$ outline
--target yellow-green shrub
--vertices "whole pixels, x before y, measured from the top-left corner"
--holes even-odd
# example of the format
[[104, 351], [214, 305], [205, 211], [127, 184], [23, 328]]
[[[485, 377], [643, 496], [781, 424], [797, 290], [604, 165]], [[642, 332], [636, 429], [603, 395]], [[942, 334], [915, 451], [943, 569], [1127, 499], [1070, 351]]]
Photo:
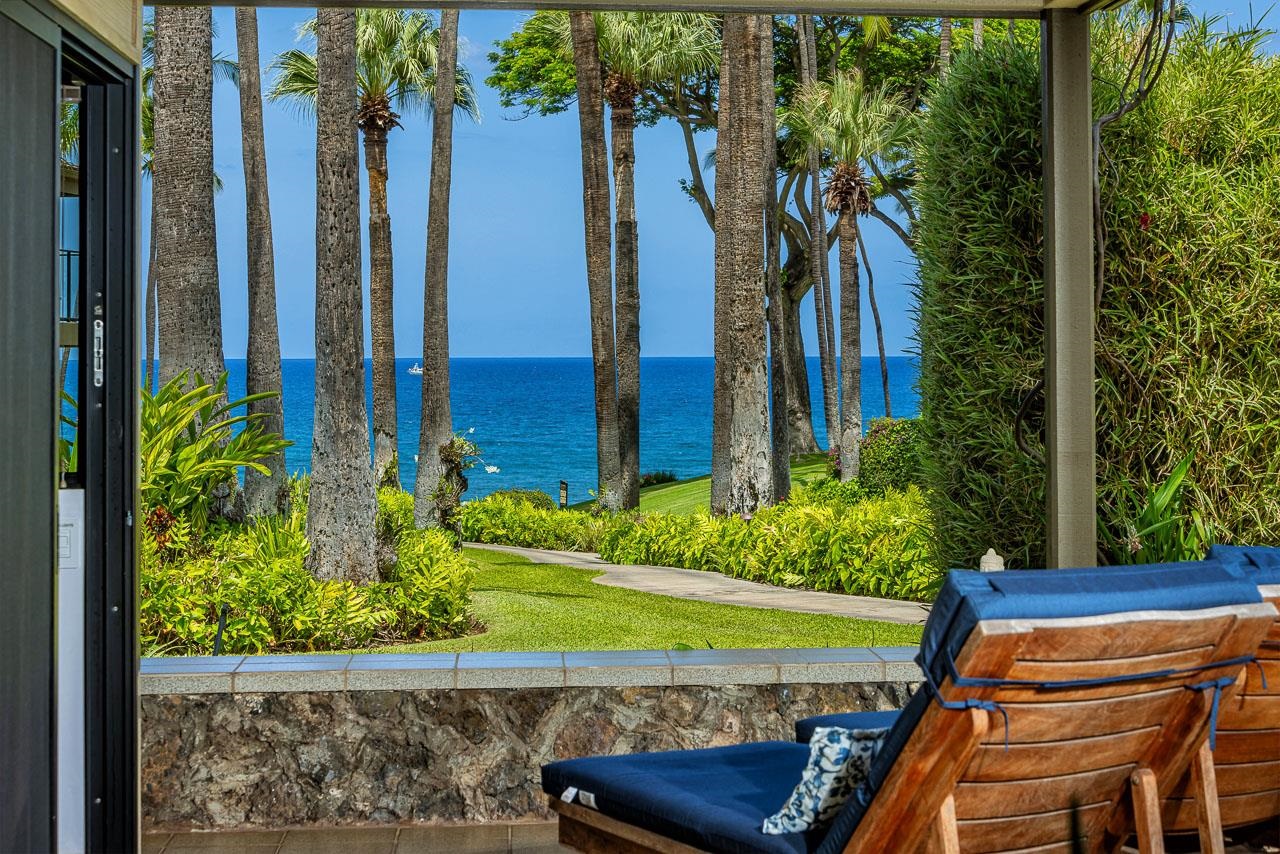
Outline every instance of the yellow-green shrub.
[[597, 551], [600, 534], [610, 523], [610, 516], [597, 516], [583, 511], [551, 509], [536, 506], [526, 500], [495, 494], [482, 499], [463, 503], [455, 515], [465, 541], [558, 550]]
[[810, 504], [801, 493], [800, 500], [760, 510], [750, 521], [735, 517], [713, 517], [704, 513], [692, 515], [650, 514], [639, 516], [633, 523], [608, 526], [601, 538], [600, 551], [604, 559], [619, 563], [648, 564], [714, 571], [737, 577], [779, 585], [910, 600], [930, 599], [943, 578], [931, 554], [931, 528], [926, 503], [916, 486], [903, 491], [887, 490], [883, 497], [850, 503], [829, 500]]

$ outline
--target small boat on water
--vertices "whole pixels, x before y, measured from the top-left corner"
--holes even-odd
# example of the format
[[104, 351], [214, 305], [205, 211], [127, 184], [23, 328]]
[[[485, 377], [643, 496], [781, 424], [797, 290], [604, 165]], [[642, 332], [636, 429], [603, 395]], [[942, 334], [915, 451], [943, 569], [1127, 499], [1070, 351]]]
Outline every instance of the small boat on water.
[[423, 368], [419, 363], [415, 363], [414, 365], [409, 368], [407, 372], [412, 375], [422, 376], [423, 372]]

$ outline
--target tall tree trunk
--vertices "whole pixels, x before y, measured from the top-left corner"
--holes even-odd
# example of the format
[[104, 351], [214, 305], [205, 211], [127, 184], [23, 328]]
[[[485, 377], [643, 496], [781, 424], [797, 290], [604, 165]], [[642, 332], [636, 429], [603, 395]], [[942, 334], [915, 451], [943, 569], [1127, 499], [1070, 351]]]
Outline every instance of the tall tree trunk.
[[306, 564], [314, 577], [366, 583], [377, 579], [374, 527], [376, 502], [375, 486], [369, 462], [369, 433], [364, 388], [364, 360], [360, 244], [359, 157], [356, 122], [355, 10], [320, 8], [317, 13], [318, 92], [317, 100], [316, 281], [316, 366], [311, 488], [306, 531], [311, 547]]
[[153, 179], [153, 215], [157, 223], [156, 271], [160, 345], [160, 378], [163, 383], [186, 370], [213, 384], [224, 371], [214, 208], [214, 178], [212, 136], [212, 14], [210, 8], [156, 7], [154, 44], [155, 156]]
[[841, 480], [847, 481], [858, 476], [860, 465], [860, 441], [862, 436], [860, 291], [857, 257], [857, 224], [853, 214], [847, 211], [840, 213], [837, 226], [838, 230], [840, 269], [840, 333], [841, 389], [842, 402], [840, 448]]
[[[272, 231], [265, 150], [256, 9], [237, 8], [235, 14], [238, 56], [243, 160], [246, 197], [247, 276], [248, 298], [248, 334], [246, 358], [246, 390], [248, 394], [269, 393], [274, 396], [250, 404], [249, 412], [260, 416], [259, 426], [266, 432], [283, 435], [282, 382], [276, 298]], [[246, 512], [252, 516], [271, 515], [283, 510], [288, 497], [284, 455], [283, 450], [263, 462], [271, 474], [264, 475], [246, 468], [243, 494]]]
[[951, 65], [952, 47], [952, 19], [948, 17], [942, 17], [940, 28], [939, 61], [940, 72], [944, 77]]
[[[713, 503], [719, 486], [723, 512], [748, 516], [774, 500], [768, 401], [763, 228], [764, 207], [763, 104], [760, 69], [761, 33], [766, 15], [726, 14], [724, 21], [716, 190], [716, 338], [717, 354], [715, 392], [729, 399], [713, 407], [713, 453]], [[716, 437], [719, 437], [721, 471], [717, 474]], [[724, 352], [728, 364], [718, 361]]]
[[620, 455], [611, 263], [611, 233], [608, 164], [603, 122], [603, 96], [594, 18], [592, 12], [570, 12], [574, 60], [577, 84], [583, 182], [583, 197], [587, 279], [590, 309], [596, 424], [598, 483], [598, 499], [607, 508], [616, 509], [621, 502]]
[[973, 21], [973, 47], [978, 50], [982, 49], [984, 41], [984, 20], [981, 18], [975, 18]]
[[457, 47], [459, 14], [458, 10], [444, 9], [440, 20], [432, 128], [432, 150], [428, 216], [423, 338], [424, 345], [421, 407], [422, 412], [418, 454], [419, 466], [415, 489], [415, 523], [421, 527], [438, 525], [441, 518], [433, 497], [445, 472], [439, 449], [453, 438], [449, 357], [448, 274], [453, 113], [455, 104]]
[[391, 228], [387, 199], [388, 167], [386, 153], [389, 128], [375, 120], [362, 125], [366, 171], [368, 175], [370, 271], [370, 317], [372, 356], [374, 453], [372, 466], [376, 483], [399, 487], [397, 443], [397, 416], [393, 294], [393, 268]]
[[[834, 449], [838, 446], [839, 428], [838, 384], [836, 370], [836, 348], [826, 223], [821, 186], [820, 154], [817, 146], [810, 146], [806, 154], [810, 189], [809, 205], [810, 263], [814, 282], [813, 287], [823, 405], [824, 426], [829, 447]], [[796, 18], [804, 31], [799, 47], [802, 81], [814, 84], [817, 80], [816, 27], [810, 15]]]
[[620, 445], [620, 497], [623, 508], [639, 507], [640, 357], [640, 298], [638, 262], [638, 232], [635, 208], [634, 177], [635, 154], [634, 143], [634, 107], [638, 89], [633, 82], [615, 75], [606, 82], [606, 94], [610, 103], [614, 185], [615, 191], [615, 265], [618, 426]]
[[768, 324], [773, 498], [779, 502], [789, 497], [791, 450], [788, 405], [788, 385], [786, 363], [786, 313], [781, 277], [781, 243], [777, 178], [777, 122], [773, 43], [773, 19], [772, 15], [763, 17], [764, 26], [760, 28], [759, 66], [762, 118], [761, 136], [764, 180], [765, 270], [766, 314]]
[[858, 247], [867, 278], [868, 301], [872, 312], [876, 334], [884, 401], [885, 417], [892, 418], [888, 364], [882, 324], [874, 289], [873, 271], [870, 264], [865, 241], [862, 233], [859, 228], [857, 235]]
[[792, 296], [788, 289], [784, 289], [786, 318], [784, 327], [785, 339], [785, 351], [784, 355], [787, 381], [787, 410], [792, 455], [815, 453], [820, 450], [814, 434], [808, 368], [804, 348], [800, 310], [802, 301]]
[[144, 319], [146, 358], [144, 362], [144, 382], [148, 391], [154, 393], [157, 384], [158, 364], [156, 351], [157, 337], [157, 309], [156, 272], [158, 221], [153, 208], [150, 227], [150, 238], [148, 272], [144, 296]]

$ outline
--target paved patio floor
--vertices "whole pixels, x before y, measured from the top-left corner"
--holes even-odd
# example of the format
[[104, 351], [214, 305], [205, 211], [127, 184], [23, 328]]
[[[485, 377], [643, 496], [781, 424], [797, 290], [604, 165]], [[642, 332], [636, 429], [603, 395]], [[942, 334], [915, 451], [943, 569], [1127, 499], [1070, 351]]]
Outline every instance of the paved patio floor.
[[443, 826], [333, 828], [315, 828], [279, 831], [242, 831], [145, 834], [141, 854], [419, 854], [456, 852], [463, 854], [558, 854], [571, 850], [558, 845], [555, 822]]
[[704, 571], [643, 565], [617, 565], [606, 562], [596, 553], [560, 551], [485, 544], [467, 543], [467, 546], [517, 555], [534, 563], [551, 564], [604, 572], [595, 583], [674, 597], [741, 606], [869, 619], [908, 624], [924, 624], [929, 612], [928, 606], [918, 603], [773, 586]]

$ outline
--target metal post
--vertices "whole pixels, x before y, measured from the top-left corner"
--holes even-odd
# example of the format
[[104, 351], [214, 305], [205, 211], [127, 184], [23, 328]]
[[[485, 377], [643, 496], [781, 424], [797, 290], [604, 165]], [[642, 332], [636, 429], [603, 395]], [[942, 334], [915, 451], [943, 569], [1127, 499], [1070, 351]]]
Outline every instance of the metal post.
[[1046, 443], [1048, 475], [1047, 492], [1047, 562], [1049, 567], [1092, 566], [1096, 561], [1096, 459], [1093, 319], [1093, 231], [1091, 139], [1091, 77], [1088, 12], [1057, 9], [1043, 13], [1042, 31], [1045, 227]]
[[562, 479], [559, 484], [559, 508], [562, 510], [567, 509], [568, 503], [568, 482]]

